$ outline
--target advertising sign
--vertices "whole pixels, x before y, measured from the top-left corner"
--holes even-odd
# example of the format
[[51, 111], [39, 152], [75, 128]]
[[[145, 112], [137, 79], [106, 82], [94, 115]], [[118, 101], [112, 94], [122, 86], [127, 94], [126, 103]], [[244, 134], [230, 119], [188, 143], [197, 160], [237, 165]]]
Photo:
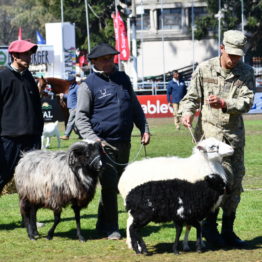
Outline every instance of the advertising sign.
[[262, 92], [258, 92], [260, 93], [255, 93], [255, 96], [253, 106], [249, 112], [250, 113], [262, 113]]
[[173, 108], [168, 106], [167, 98], [166, 95], [147, 95], [143, 96], [137, 96], [140, 103], [145, 114], [147, 118], [155, 118], [172, 117], [173, 115]]
[[61, 121], [65, 121], [65, 116], [60, 106], [56, 100], [57, 99], [43, 98], [41, 102], [42, 106], [42, 110], [44, 121], [45, 122], [55, 122], [56, 120]]
[[54, 46], [54, 69], [53, 75], [54, 77], [66, 79], [68, 76], [76, 74], [76, 58], [75, 29], [75, 25], [68, 22], [63, 23], [45, 23], [46, 33], [46, 44]]

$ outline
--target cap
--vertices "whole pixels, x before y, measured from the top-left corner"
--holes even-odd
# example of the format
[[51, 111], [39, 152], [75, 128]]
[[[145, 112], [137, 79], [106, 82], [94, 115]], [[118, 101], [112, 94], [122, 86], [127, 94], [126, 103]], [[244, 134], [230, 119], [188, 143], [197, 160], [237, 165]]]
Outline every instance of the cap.
[[92, 59], [107, 55], [116, 55], [120, 53], [114, 48], [108, 44], [104, 43], [101, 43], [93, 48], [88, 55], [88, 59]]
[[11, 42], [8, 48], [8, 52], [11, 53], [22, 53], [30, 51], [31, 49], [32, 53], [35, 53], [37, 50], [38, 46], [35, 44], [25, 40], [18, 40]]
[[229, 54], [233, 55], [244, 56], [245, 54], [245, 46], [247, 42], [246, 36], [240, 31], [234, 30], [230, 30], [225, 32], [224, 33], [224, 37], [223, 42], [225, 49], [225, 51]]
[[67, 78], [67, 81], [71, 81], [70, 82], [75, 80], [75, 76], [71, 75], [70, 74]]

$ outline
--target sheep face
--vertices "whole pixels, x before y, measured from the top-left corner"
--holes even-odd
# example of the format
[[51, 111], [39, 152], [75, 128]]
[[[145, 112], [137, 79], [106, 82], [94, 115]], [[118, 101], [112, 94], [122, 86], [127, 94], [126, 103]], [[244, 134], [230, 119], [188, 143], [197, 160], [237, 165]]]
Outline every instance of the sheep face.
[[85, 141], [81, 141], [74, 144], [69, 148], [68, 153], [68, 162], [70, 167], [73, 171], [80, 168], [85, 168], [99, 172], [100, 171], [102, 167], [101, 154], [101, 146], [100, 142], [90, 143], [89, 143]]
[[209, 160], [215, 160], [222, 161], [223, 157], [230, 156], [234, 153], [234, 151], [233, 147], [212, 137], [210, 138], [209, 138], [199, 142], [196, 147], [196, 149], [205, 154]]

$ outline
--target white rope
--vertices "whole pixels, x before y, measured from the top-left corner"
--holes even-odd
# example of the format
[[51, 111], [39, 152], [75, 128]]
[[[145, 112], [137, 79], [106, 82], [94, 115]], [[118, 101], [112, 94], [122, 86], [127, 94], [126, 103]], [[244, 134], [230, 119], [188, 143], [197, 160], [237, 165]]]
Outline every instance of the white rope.
[[192, 129], [191, 127], [188, 127], [188, 131], [189, 130], [193, 140], [195, 144], [197, 144], [196, 140], [193, 134]]
[[[143, 146], [145, 147], [144, 143], [143, 145], [142, 143], [138, 151], [135, 156], [131, 162], [123, 163], [119, 163], [113, 160], [105, 150], [105, 149], [103, 150], [106, 156], [113, 164], [121, 166], [125, 166], [130, 163], [134, 162], [138, 157], [141, 151]], [[146, 155], [146, 149], [145, 151], [145, 157]]]

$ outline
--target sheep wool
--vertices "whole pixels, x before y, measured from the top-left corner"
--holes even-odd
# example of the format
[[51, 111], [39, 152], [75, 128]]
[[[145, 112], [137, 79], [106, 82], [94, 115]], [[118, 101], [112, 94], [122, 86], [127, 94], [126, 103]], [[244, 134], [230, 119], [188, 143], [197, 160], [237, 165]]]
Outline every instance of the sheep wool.
[[20, 201], [20, 210], [30, 239], [35, 239], [38, 235], [36, 224], [36, 214], [38, 209], [42, 207], [50, 209], [54, 211], [54, 224], [48, 233], [47, 239], [52, 239], [56, 227], [60, 220], [62, 209], [71, 203], [74, 210], [77, 227], [77, 235], [80, 241], [84, 241], [84, 237], [80, 233], [80, 212], [81, 208], [86, 207], [94, 196], [99, 173], [102, 166], [100, 154], [101, 148], [100, 143], [89, 143], [85, 140], [74, 144], [69, 148], [67, 152], [63, 151], [44, 151], [38, 150], [25, 153], [16, 167], [14, 177], [16, 186]]
[[201, 228], [200, 221], [219, 206], [226, 188], [226, 176], [221, 163], [223, 157], [231, 155], [234, 152], [232, 147], [213, 138], [209, 138], [198, 143], [193, 150], [193, 154], [189, 158], [169, 157], [159, 157], [135, 162], [129, 165], [123, 173], [118, 186], [120, 193], [124, 200], [129, 216], [127, 223], [127, 243], [129, 247], [134, 249], [138, 253], [147, 253], [145, 244], [137, 231], [151, 221], [160, 222], [174, 221], [177, 230], [175, 243], [173, 248], [175, 253], [178, 253], [177, 247], [179, 238], [183, 225], [191, 225], [197, 228], [197, 250], [201, 251]]

